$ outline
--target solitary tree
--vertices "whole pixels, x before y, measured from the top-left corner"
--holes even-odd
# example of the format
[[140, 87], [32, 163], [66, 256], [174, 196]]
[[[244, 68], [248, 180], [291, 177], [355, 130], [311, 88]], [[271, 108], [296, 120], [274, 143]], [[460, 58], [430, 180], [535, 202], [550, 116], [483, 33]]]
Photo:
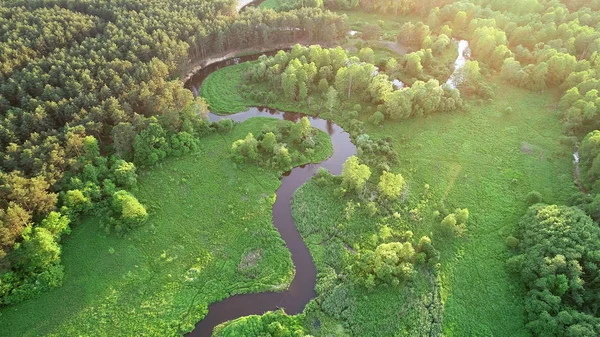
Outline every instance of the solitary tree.
[[404, 189], [406, 185], [404, 178], [399, 174], [395, 174], [385, 171], [384, 171], [380, 178], [378, 185], [378, 189], [381, 195], [386, 198], [392, 200], [397, 199], [401, 193]]
[[371, 172], [368, 166], [359, 163], [359, 159], [355, 156], [350, 156], [343, 165], [342, 176], [342, 184], [344, 188], [348, 191], [353, 191], [357, 193], [361, 193], [365, 189], [366, 183], [371, 176]]

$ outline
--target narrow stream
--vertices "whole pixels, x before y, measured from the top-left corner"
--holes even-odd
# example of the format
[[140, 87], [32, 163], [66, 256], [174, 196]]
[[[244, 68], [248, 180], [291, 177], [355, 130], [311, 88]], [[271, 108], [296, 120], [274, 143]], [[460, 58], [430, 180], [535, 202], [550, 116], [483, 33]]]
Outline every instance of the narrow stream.
[[458, 44], [458, 56], [454, 64], [454, 70], [452, 74], [446, 83], [452, 87], [452, 88], [456, 88], [463, 80], [463, 78], [457, 76], [460, 69], [463, 68], [467, 60], [470, 56], [470, 52], [469, 45], [468, 41], [464, 40], [460, 40]]
[[[341, 174], [342, 166], [346, 159], [356, 153], [356, 147], [351, 141], [350, 135], [339, 126], [331, 121], [311, 116], [307, 116], [312, 126], [329, 133], [333, 148], [333, 155], [320, 163], [304, 165], [285, 172], [281, 178], [281, 185], [276, 192], [276, 200], [272, 209], [273, 223], [290, 251], [295, 270], [295, 275], [289, 288], [283, 292], [270, 292], [236, 295], [227, 298], [222, 301], [209, 305], [207, 315], [187, 336], [210, 337], [214, 327], [226, 321], [249, 315], [260, 314], [281, 308], [289, 315], [301, 313], [308, 302], [316, 296], [315, 289], [317, 271], [309, 251], [297, 229], [292, 216], [291, 200], [295, 191], [309, 179], [322, 167], [334, 174]], [[253, 107], [243, 112], [225, 116], [209, 113], [209, 119], [214, 122], [226, 117], [241, 122], [253, 117], [268, 117], [296, 122], [306, 115], [259, 107]], [[197, 96], [202, 83], [209, 74], [223, 67], [257, 59], [261, 54], [274, 55], [277, 51], [255, 54], [216, 62], [201, 69], [184, 85]], [[460, 40], [459, 45], [459, 55], [455, 63], [455, 71], [448, 81], [453, 87], [457, 85], [455, 77], [456, 71], [464, 65], [468, 56], [468, 41]]]
[[[316, 296], [315, 289], [317, 272], [310, 253], [297, 229], [292, 216], [291, 200], [295, 191], [316, 173], [321, 166], [335, 174], [341, 174], [342, 165], [348, 157], [356, 153], [356, 149], [349, 136], [340, 126], [330, 121], [316, 117], [308, 116], [312, 126], [326, 132], [330, 135], [333, 146], [333, 155], [321, 163], [304, 165], [287, 172], [281, 177], [281, 185], [276, 192], [276, 200], [272, 209], [273, 222], [291, 253], [291, 257], [295, 268], [295, 276], [288, 290], [277, 293], [270, 292], [239, 295], [232, 296], [220, 302], [211, 304], [208, 308], [208, 315], [197, 324], [195, 328], [188, 336], [210, 336], [214, 327], [223, 322], [240, 317], [284, 308], [286, 313], [291, 315], [301, 313], [308, 302]], [[284, 112], [277, 110], [258, 108], [250, 108], [249, 110], [229, 116], [209, 115], [211, 122], [227, 117], [240, 122], [253, 117], [259, 116], [296, 121], [303, 117], [303, 114]]]

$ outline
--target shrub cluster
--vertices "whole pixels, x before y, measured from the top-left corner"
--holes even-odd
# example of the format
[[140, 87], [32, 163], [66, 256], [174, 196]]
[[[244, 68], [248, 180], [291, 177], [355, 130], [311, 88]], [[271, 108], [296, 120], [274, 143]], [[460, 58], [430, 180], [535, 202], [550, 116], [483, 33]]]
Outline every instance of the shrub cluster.
[[527, 290], [526, 300], [527, 326], [536, 336], [594, 336], [600, 334], [600, 319], [597, 314], [600, 303], [600, 286], [597, 281], [600, 277], [600, 228], [586, 215], [576, 207], [537, 204], [531, 207], [519, 223], [511, 245], [515, 247], [515, 255], [508, 260], [508, 267], [520, 277]]

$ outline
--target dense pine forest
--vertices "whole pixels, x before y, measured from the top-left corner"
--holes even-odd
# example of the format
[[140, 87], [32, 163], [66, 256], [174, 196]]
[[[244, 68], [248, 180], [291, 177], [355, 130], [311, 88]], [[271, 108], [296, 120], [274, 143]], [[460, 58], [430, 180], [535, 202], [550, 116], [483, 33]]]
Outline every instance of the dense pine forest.
[[0, 0], [0, 332], [0, 336], [377, 336], [599, 336], [600, 329], [600, 0], [394, 0], [262, 0], [160, 0]]

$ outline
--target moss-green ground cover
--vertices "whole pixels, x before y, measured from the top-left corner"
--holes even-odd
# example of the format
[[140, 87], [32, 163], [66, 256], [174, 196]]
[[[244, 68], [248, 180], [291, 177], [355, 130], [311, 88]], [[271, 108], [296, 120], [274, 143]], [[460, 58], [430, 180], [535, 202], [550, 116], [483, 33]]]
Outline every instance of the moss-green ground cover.
[[[90, 218], [82, 222], [65, 241], [63, 248], [63, 261], [66, 273], [64, 285], [35, 299], [3, 309], [0, 313], [0, 335], [5, 336], [103, 336], [134, 335], [173, 336], [189, 330], [204, 316], [208, 304], [237, 293], [284, 290], [293, 277], [293, 267], [289, 253], [272, 223], [271, 207], [274, 201], [280, 172], [266, 171], [253, 165], [235, 164], [229, 156], [232, 141], [245, 137], [248, 132], [257, 134], [265, 127], [275, 127], [279, 121], [266, 118], [254, 118], [235, 126], [230, 134], [214, 134], [203, 139], [198, 153], [166, 161], [140, 175], [140, 182], [135, 194], [148, 208], [151, 215], [147, 224], [122, 238], [105, 235], [99, 228], [104, 219]], [[310, 161], [318, 162], [330, 155], [332, 150], [328, 135], [319, 131], [318, 146]], [[254, 267], [240, 268], [240, 262], [247, 253], [259, 251], [261, 256]], [[296, 160], [293, 165], [302, 164]]]
[[[416, 236], [431, 235], [435, 246], [442, 251], [441, 269], [442, 295], [444, 302], [443, 332], [450, 336], [525, 336], [529, 334], [524, 325], [523, 291], [505, 268], [505, 261], [509, 255], [505, 240], [526, 208], [524, 196], [533, 189], [541, 192], [546, 203], [563, 203], [575, 189], [572, 182], [571, 149], [559, 143], [561, 132], [552, 92], [534, 93], [494, 81], [496, 95], [491, 102], [468, 101], [468, 106], [463, 113], [437, 114], [429, 117], [397, 122], [384, 122], [380, 128], [368, 124], [367, 131], [373, 137], [391, 136], [401, 161], [392, 171], [402, 173], [410, 185], [412, 198], [417, 197], [426, 183], [430, 186], [431, 206], [421, 221], [410, 225]], [[405, 303], [415, 296], [403, 297], [399, 290], [392, 301], [386, 301], [392, 295], [384, 292], [379, 300], [358, 301], [352, 319], [363, 322], [364, 331], [376, 331], [377, 320], [382, 320], [387, 328], [401, 327], [383, 318], [390, 312], [406, 312]], [[465, 237], [452, 240], [442, 236], [435, 229], [440, 220], [433, 215], [434, 210], [442, 207], [452, 210], [458, 207], [469, 209], [471, 214]], [[311, 196], [311, 205], [330, 205], [331, 210], [313, 217], [315, 226], [329, 218], [336, 219], [336, 208], [344, 208], [329, 194]], [[311, 106], [306, 102], [271, 102], [271, 106], [292, 111], [301, 111], [316, 114], [324, 110], [319, 107], [319, 98], [313, 97]], [[236, 83], [231, 71], [241, 71], [242, 65], [232, 69], [226, 68], [214, 74], [214, 79], [227, 78], [230, 83]], [[308, 242], [318, 267], [328, 254], [321, 254], [308, 237]], [[244, 100], [233, 84], [226, 95], [238, 97], [240, 106], [244, 106]], [[374, 109], [363, 104], [362, 120], [366, 120]], [[331, 118], [344, 126], [341, 108]], [[323, 325], [328, 334], [335, 329], [335, 320], [331, 325]], [[219, 89], [206, 98], [213, 105], [211, 98], [219, 97]], [[211, 92], [213, 83], [207, 81], [204, 93]], [[299, 225], [303, 222], [301, 213], [295, 212], [296, 220]], [[300, 190], [315, 193], [309, 184]], [[223, 110], [232, 109], [232, 105], [219, 105]], [[356, 102], [346, 102], [345, 107], [351, 107]], [[293, 202], [307, 202], [301, 197]], [[424, 316], [416, 314], [415, 320]], [[415, 287], [427, 291], [427, 287]], [[327, 113], [320, 117], [329, 118]]]
[[[443, 297], [445, 301], [444, 330], [447, 336], [525, 336], [529, 334], [524, 325], [522, 290], [505, 269], [505, 262], [509, 255], [505, 240], [526, 208], [525, 195], [533, 189], [541, 192], [546, 203], [563, 203], [574, 190], [570, 149], [559, 144], [561, 129], [552, 104], [553, 98], [550, 93], [536, 94], [501, 84], [496, 90], [494, 102], [472, 107], [466, 113], [449, 115], [436, 115], [426, 119], [404, 121], [369, 130], [371, 134], [379, 136], [392, 136], [401, 159], [398, 169], [412, 185], [418, 188], [426, 183], [430, 184], [438, 199], [452, 207], [467, 207], [471, 214], [466, 239], [457, 240], [450, 246], [442, 246], [442, 273]], [[504, 113], [506, 106], [511, 106], [514, 112]]]
[[259, 7], [260, 8], [267, 8], [277, 10], [280, 6], [280, 0], [266, 0], [260, 4]]

